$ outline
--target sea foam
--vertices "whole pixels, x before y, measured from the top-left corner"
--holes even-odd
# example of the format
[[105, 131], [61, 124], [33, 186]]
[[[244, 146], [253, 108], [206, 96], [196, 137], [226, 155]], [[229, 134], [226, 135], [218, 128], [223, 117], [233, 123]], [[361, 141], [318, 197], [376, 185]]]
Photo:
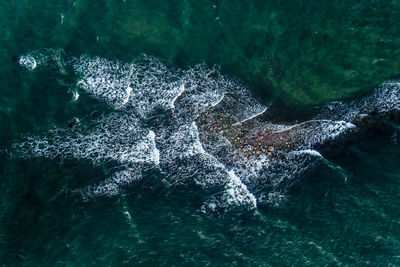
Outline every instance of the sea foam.
[[[95, 165], [106, 162], [116, 169], [106, 180], [86, 186], [78, 190], [86, 201], [101, 196], [115, 196], [144, 177], [143, 173], [152, 168], [160, 169], [167, 186], [194, 184], [203, 189], [218, 188], [221, 192], [211, 196], [205, 204], [211, 210], [228, 209], [234, 206], [246, 206], [255, 209], [260, 202], [275, 205], [283, 199], [287, 191], [301, 173], [313, 166], [322, 156], [314, 147], [354, 130], [353, 117], [376, 108], [380, 113], [399, 108], [399, 84], [395, 81], [384, 83], [371, 96], [348, 103], [333, 103], [312, 120], [292, 125], [274, 124], [262, 120], [262, 114], [268, 111], [268, 106], [258, 101], [244, 85], [219, 73], [217, 69], [211, 69], [201, 64], [185, 70], [170, 68], [159, 59], [144, 55], [129, 63], [85, 55], [78, 57], [68, 56], [61, 50], [43, 49], [20, 57], [20, 65], [34, 72], [38, 67], [58, 69], [61, 74], [66, 75], [66, 69], [71, 69], [78, 80], [70, 85], [70, 91], [74, 93], [74, 100], [78, 99], [80, 91], [107, 104], [111, 109], [96, 118], [88, 117], [83, 119], [81, 124], [71, 128], [52, 128], [43, 136], [27, 135], [13, 145], [12, 154], [26, 158], [43, 157], [54, 159], [87, 159]], [[223, 130], [205, 132], [199, 128], [198, 119], [202, 116], [207, 121], [221, 117], [223, 126], [233, 132], [241, 127], [252, 127], [260, 130], [267, 128], [276, 132], [289, 131], [298, 138], [294, 151], [276, 151], [272, 156], [266, 153], [247, 153], [247, 147], [239, 148]]]

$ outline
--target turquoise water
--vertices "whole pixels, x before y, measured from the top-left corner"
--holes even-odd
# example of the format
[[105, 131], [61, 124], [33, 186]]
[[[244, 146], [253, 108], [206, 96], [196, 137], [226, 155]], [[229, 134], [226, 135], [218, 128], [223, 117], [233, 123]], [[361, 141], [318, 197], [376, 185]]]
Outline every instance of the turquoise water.
[[[95, 2], [58, 0], [54, 1], [11, 1], [0, 3], [0, 93], [0, 263], [5, 266], [85, 266], [89, 265], [194, 266], [376, 265], [399, 266], [400, 244], [399, 196], [400, 190], [400, 155], [398, 131], [400, 102], [399, 71], [399, 3], [395, 1], [310, 1], [302, 3], [295, 1], [126, 1], [108, 0]], [[267, 129], [283, 133], [276, 139], [253, 139]]]

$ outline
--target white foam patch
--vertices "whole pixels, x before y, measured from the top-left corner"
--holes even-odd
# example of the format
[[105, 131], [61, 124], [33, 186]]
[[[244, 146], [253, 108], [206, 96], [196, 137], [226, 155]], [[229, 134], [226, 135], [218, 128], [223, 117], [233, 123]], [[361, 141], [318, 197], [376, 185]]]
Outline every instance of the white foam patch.
[[182, 95], [182, 94], [185, 90], [185, 84], [181, 84], [180, 88], [179, 86], [179, 91], [177, 95], [173, 98], [170, 104], [171, 108], [175, 108], [175, 101], [177, 101], [178, 97]]
[[229, 206], [233, 205], [234, 206], [241, 206], [243, 205], [248, 206], [252, 208], [256, 208], [257, 207], [257, 203], [256, 199], [253, 194], [250, 193], [245, 184], [243, 184], [239, 178], [234, 172], [235, 171], [230, 171], [228, 172], [229, 178], [225, 187], [225, 193], [224, 198], [226, 202]]
[[155, 145], [154, 132], [150, 131], [149, 130], [149, 134], [141, 141], [134, 145], [130, 148], [128, 148], [124, 151], [120, 151], [119, 154], [118, 161], [122, 162], [137, 163], [153, 163], [158, 166], [159, 162], [159, 152]]
[[132, 114], [123, 114], [116, 113], [96, 119], [89, 128], [89, 132], [84, 132], [80, 128], [70, 129], [56, 129], [52, 130], [44, 137], [26, 136], [24, 141], [13, 145], [14, 149], [22, 152], [24, 157], [68, 158], [85, 159], [91, 160], [94, 164], [101, 161], [112, 161], [122, 163], [154, 163], [158, 162], [158, 156], [157, 151], [154, 145], [154, 138], [152, 133], [143, 128], [139, 120]]
[[24, 67], [31, 70], [35, 69], [37, 66], [36, 60], [31, 56], [29, 55], [25, 56], [21, 56], [19, 60], [19, 64]]
[[157, 131], [156, 141], [160, 156], [160, 166], [167, 176], [168, 182], [175, 185], [192, 182], [203, 187], [208, 187], [217, 184], [223, 184], [226, 178], [225, 172], [225, 167], [213, 156], [205, 152], [199, 139], [198, 129], [194, 123], [178, 125], [162, 128]]
[[304, 149], [306, 150], [295, 151], [292, 153], [304, 154], [302, 153], [317, 157], [322, 158], [324, 157], [318, 152], [318, 151], [310, 149]]
[[88, 201], [95, 198], [100, 197], [111, 197], [119, 194], [122, 188], [132, 185], [135, 182], [139, 181], [143, 178], [141, 173], [143, 169], [139, 166], [135, 166], [133, 167], [127, 168], [114, 174], [111, 178], [107, 179], [96, 184], [90, 185], [78, 190], [82, 197], [84, 201]]
[[[150, 116], [158, 109], [165, 110], [174, 108], [177, 102], [182, 104], [182, 101], [178, 102], [178, 98], [186, 92], [186, 95], [184, 100], [185, 108], [193, 113], [197, 112], [203, 107], [207, 107], [218, 101], [223, 93], [223, 86], [217, 86], [224, 83], [224, 80], [209, 79], [207, 76], [208, 69], [200, 65], [192, 69], [184, 70], [173, 70], [168, 68], [158, 59], [145, 55], [136, 61], [130, 64], [98, 58], [91, 58], [84, 56], [72, 60], [74, 68], [82, 77], [77, 85], [94, 97], [102, 99], [115, 108], [120, 108], [126, 105], [127, 107], [132, 106], [146, 117]], [[178, 112], [183, 112], [183, 108]]]
[[194, 124], [184, 125], [177, 125], [172, 127], [178, 129], [168, 132], [169, 129], [161, 129], [161, 134], [160, 147], [163, 151], [162, 160], [166, 162], [175, 158], [178, 157], [182, 158], [195, 155], [197, 154], [201, 154], [205, 152], [199, 140], [199, 136], [197, 128]]
[[32, 52], [32, 53], [26, 55], [22, 55], [19, 59], [19, 64], [24, 67], [30, 70], [34, 70], [39, 66], [44, 66], [42, 65], [54, 67], [58, 70], [63, 74], [67, 73], [65, 69], [66, 64], [65, 59], [65, 52], [61, 49], [41, 49]]
[[129, 81], [133, 67], [129, 64], [124, 64], [119, 62], [115, 62], [100, 58], [89, 58], [86, 56], [82, 56], [72, 61], [75, 71], [82, 76], [81, 80], [77, 84], [80, 88], [95, 97], [103, 100], [115, 108], [120, 108], [128, 102], [132, 90], [129, 86]]
[[80, 190], [79, 191], [84, 201], [88, 201], [94, 199], [98, 197], [102, 197], [106, 196], [109, 197], [114, 196], [119, 194], [119, 189], [117, 185], [106, 181], [107, 182], [101, 182], [100, 184], [87, 186], [87, 187]]
[[233, 124], [233, 126], [236, 126], [241, 124], [245, 122], [253, 119], [261, 115], [266, 112], [268, 108], [266, 107], [259, 112], [254, 114], [255, 115], [249, 115], [251, 116], [243, 120]]
[[400, 110], [400, 82], [396, 80], [390, 80], [392, 81], [385, 82], [377, 89], [376, 89], [372, 95], [367, 97], [361, 101], [359, 105], [361, 111], [366, 112], [376, 111], [382, 113], [387, 112], [393, 110]]
[[185, 101], [183, 101], [183, 104], [194, 113], [199, 113], [204, 111], [215, 105], [220, 102], [231, 85], [232, 82], [226, 79], [222, 75], [217, 75], [217, 71], [208, 69], [205, 65], [198, 65], [191, 69], [185, 70], [183, 75], [183, 79], [185, 83], [185, 89], [187, 93]]
[[390, 111], [400, 111], [400, 80], [390, 80], [383, 83], [376, 89], [375, 89], [371, 95], [346, 103], [340, 102], [334, 102], [330, 103], [325, 107], [327, 108], [315, 117], [320, 118], [328, 118], [338, 120], [353, 121], [357, 116], [361, 116], [372, 113], [380, 114], [384, 114]]
[[303, 147], [304, 148], [311, 148], [316, 145], [325, 143], [327, 141], [337, 138], [338, 136], [347, 132], [350, 130], [355, 128], [355, 125], [349, 122], [342, 121], [320, 120], [311, 120], [293, 126], [288, 129], [296, 135]]
[[73, 92], [73, 96], [72, 100], [73, 102], [78, 100], [80, 95], [78, 95], [80, 94], [76, 91]]
[[151, 144], [150, 146], [152, 150], [152, 154], [153, 160], [156, 166], [160, 164], [160, 153], [156, 146], [155, 137], [155, 133], [153, 131], [149, 131], [149, 137]]
[[222, 98], [217, 99], [216, 103], [223, 108], [224, 113], [225, 113], [235, 122], [232, 126], [237, 126], [243, 123], [251, 120], [262, 115], [266, 110], [267, 112], [268, 107], [259, 102], [251, 93], [246, 87], [238, 83], [231, 81], [225, 81], [224, 84], [225, 89], [225, 93]]
[[125, 96], [125, 97], [122, 102], [120, 107], [121, 107], [128, 103], [129, 101], [130, 95], [132, 91], [132, 88], [128, 86], [126, 89]]

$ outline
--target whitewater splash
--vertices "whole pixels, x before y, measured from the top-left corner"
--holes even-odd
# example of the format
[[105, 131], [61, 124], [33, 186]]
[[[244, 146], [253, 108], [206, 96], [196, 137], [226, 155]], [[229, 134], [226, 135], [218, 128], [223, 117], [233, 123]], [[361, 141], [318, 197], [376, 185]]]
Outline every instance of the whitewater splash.
[[216, 70], [200, 65], [185, 70], [168, 68], [160, 59], [144, 55], [132, 63], [127, 63], [90, 56], [69, 57], [61, 50], [45, 49], [20, 57], [20, 64], [32, 72], [42, 68], [55, 68], [65, 75], [67, 68], [80, 78], [70, 88], [76, 102], [81, 92], [105, 102], [110, 106], [111, 112], [71, 128], [51, 129], [45, 137], [25, 135], [24, 140], [13, 145], [14, 156], [33, 157], [86, 159], [95, 164], [105, 162], [113, 164], [115, 171], [108, 179], [79, 190], [85, 200], [107, 195], [115, 195], [143, 178], [143, 173], [155, 167], [164, 174], [167, 186], [194, 183], [202, 188], [219, 188], [220, 192], [212, 196], [202, 207], [202, 211], [226, 209], [236, 206], [256, 208], [259, 203], [277, 204], [285, 196], [286, 191], [298, 175], [315, 163], [322, 156], [315, 148], [324, 143], [354, 130], [353, 118], [371, 107], [373, 97], [375, 104], [373, 108], [382, 111], [398, 107], [398, 86], [390, 84], [381, 88], [396, 87], [396, 91], [390, 90], [394, 104], [388, 106], [388, 101], [379, 100], [388, 92], [377, 91], [375, 95], [358, 102], [348, 104], [344, 110], [343, 104], [334, 107], [348, 112], [320, 115], [311, 120], [294, 125], [273, 124], [263, 120], [262, 116], [269, 108], [253, 97], [247, 88], [238, 82], [223, 76]]

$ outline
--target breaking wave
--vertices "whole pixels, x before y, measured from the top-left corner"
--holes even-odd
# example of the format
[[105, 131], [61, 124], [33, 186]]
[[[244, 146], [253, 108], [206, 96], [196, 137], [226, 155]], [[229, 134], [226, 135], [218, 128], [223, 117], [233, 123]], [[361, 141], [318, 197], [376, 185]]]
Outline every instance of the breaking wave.
[[169, 68], [159, 59], [145, 55], [130, 63], [84, 55], [77, 57], [68, 56], [61, 50], [44, 49], [19, 58], [20, 65], [31, 71], [41, 68], [57, 69], [61, 74], [79, 76], [70, 89], [76, 102], [82, 92], [107, 104], [111, 110], [97, 118], [88, 118], [70, 128], [53, 128], [44, 136], [26, 135], [23, 140], [13, 145], [13, 155], [28, 158], [33, 157], [85, 159], [95, 164], [105, 162], [116, 165], [116, 170], [108, 179], [79, 189], [83, 199], [88, 200], [101, 196], [113, 196], [143, 178], [143, 173], [155, 167], [164, 175], [167, 186], [194, 183], [201, 188], [218, 188], [219, 193], [211, 195], [201, 209], [215, 211], [240, 206], [252, 209], [261, 204], [275, 205], [285, 198], [287, 190], [300, 174], [318, 162], [323, 156], [316, 150], [317, 146], [354, 130], [355, 126], [352, 122], [356, 116], [376, 110], [383, 112], [393, 109], [399, 109], [399, 87], [396, 81], [384, 83], [372, 96], [348, 103], [333, 103], [312, 120], [293, 125], [273, 124], [262, 119], [262, 114], [268, 111], [268, 107], [257, 100], [243, 84], [219, 74], [218, 70], [199, 65], [185, 70]]

